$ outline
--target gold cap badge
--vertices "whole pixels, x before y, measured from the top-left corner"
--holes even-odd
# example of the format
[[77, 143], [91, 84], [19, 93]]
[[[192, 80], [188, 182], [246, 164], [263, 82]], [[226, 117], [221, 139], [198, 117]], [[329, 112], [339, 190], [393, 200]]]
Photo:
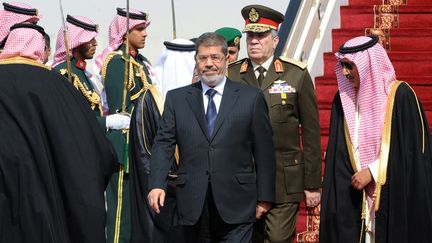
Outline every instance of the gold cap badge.
[[250, 12], [249, 13], [249, 20], [253, 23], [257, 22], [259, 20], [260, 16], [258, 12], [257, 12], [255, 8], [251, 8]]
[[238, 37], [235, 37], [233, 41], [234, 43], [234, 45], [238, 45], [240, 42], [240, 37], [236, 36]]

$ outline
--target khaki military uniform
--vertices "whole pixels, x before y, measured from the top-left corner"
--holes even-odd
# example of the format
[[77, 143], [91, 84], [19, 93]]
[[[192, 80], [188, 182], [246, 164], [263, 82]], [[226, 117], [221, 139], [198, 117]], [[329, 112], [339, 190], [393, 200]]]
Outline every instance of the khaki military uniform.
[[[277, 163], [276, 168], [276, 205], [267, 215], [266, 223], [267, 231], [282, 231], [277, 233], [271, 232], [275, 235], [284, 235], [280, 238], [290, 238], [294, 234], [299, 202], [304, 198], [304, 189], [317, 189], [321, 187], [321, 151], [319, 117], [314, 86], [305, 64], [280, 58], [275, 58], [270, 66], [260, 87], [263, 92], [269, 108], [269, 115], [273, 130], [273, 138]], [[229, 65], [228, 74], [229, 78], [250, 85], [259, 87], [250, 59], [246, 58]], [[287, 240], [282, 242], [291, 242]]]

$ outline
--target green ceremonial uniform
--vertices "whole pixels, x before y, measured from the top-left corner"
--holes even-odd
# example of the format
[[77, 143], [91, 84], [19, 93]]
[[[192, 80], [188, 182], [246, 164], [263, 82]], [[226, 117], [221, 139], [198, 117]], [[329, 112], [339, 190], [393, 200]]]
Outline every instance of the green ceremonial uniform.
[[[267, 214], [267, 231], [272, 231], [272, 235], [281, 235], [281, 238], [288, 237], [295, 232], [295, 227], [298, 208], [298, 204], [304, 197], [304, 189], [317, 189], [321, 187], [321, 151], [319, 118], [315, 92], [311, 78], [304, 64], [279, 58], [275, 58], [272, 62], [261, 85], [269, 110], [270, 119], [273, 130], [273, 138], [277, 163], [276, 168], [276, 199], [275, 207]], [[250, 60], [246, 58], [230, 64], [228, 73], [229, 78], [258, 87], [259, 85]], [[268, 219], [275, 216], [270, 224]]]
[[[129, 185], [128, 164], [128, 143], [127, 139], [129, 134], [125, 133], [121, 130], [109, 130], [107, 136], [114, 146], [120, 164], [122, 165], [119, 173], [115, 173], [111, 179], [106, 191], [107, 205], [107, 242], [115, 242], [114, 239], [119, 238], [119, 242], [129, 242], [131, 229]], [[123, 44], [118, 50], [109, 54], [104, 61], [102, 68], [102, 78], [105, 83], [106, 96], [110, 114], [118, 113], [122, 111], [125, 64], [125, 45]], [[131, 114], [134, 108], [136, 102], [141, 93], [147, 90], [147, 85], [151, 84], [151, 80], [148, 76], [148, 72], [143, 61], [147, 60], [141, 55], [137, 53], [131, 53], [130, 58], [128, 85], [126, 95], [126, 109], [127, 113]]]
[[[94, 112], [97, 119], [101, 127], [105, 130], [106, 124], [106, 119], [103, 115], [102, 108], [101, 99], [95, 90], [91, 82], [87, 76], [85, 72], [85, 62], [77, 60], [76, 58], [71, 58], [71, 68], [72, 74], [73, 84], [83, 95], [89, 103], [90, 107]], [[67, 64], [66, 61], [55, 66], [53, 69], [68, 78]]]

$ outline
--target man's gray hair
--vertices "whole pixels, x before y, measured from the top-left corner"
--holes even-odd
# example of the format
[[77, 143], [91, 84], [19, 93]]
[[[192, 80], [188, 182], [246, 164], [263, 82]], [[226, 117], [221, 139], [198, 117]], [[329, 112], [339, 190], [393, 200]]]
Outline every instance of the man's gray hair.
[[276, 30], [272, 29], [269, 31], [271, 31], [272, 37], [273, 39], [278, 36], [278, 32]]

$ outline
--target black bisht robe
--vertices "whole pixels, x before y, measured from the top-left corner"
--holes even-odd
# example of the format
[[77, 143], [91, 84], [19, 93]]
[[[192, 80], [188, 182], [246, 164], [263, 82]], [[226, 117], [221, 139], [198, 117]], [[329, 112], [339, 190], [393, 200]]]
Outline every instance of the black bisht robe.
[[0, 69], [0, 228], [0, 242], [17, 243], [25, 242], [62, 243], [105, 243], [105, 210], [104, 191], [115, 165], [115, 157], [112, 147], [105, 136], [87, 102], [82, 95], [64, 77], [57, 73], [38, 66], [25, 64], [1, 64]]
[[[376, 212], [376, 243], [405, 243], [409, 242], [424, 243], [432, 242], [432, 166], [430, 132], [424, 111], [420, 103], [420, 108], [423, 122], [420, 118], [415, 95], [407, 84], [403, 83], [399, 87], [396, 93], [392, 117], [391, 135], [386, 184], [382, 187], [379, 211]], [[351, 186], [351, 177], [354, 173], [349, 158], [344, 133], [344, 116], [339, 93], [334, 98], [331, 117], [329, 142], [326, 155], [322, 198], [321, 205], [320, 230], [320, 243], [354, 243], [359, 242], [361, 228], [362, 192], [355, 189]], [[423, 144], [422, 134], [424, 134], [424, 153], [422, 152]]]
[[[168, 178], [165, 202], [165, 206], [161, 210], [160, 214], [155, 214], [148, 202], [147, 196], [149, 192], [149, 186], [148, 182], [149, 178], [150, 170], [151, 148], [158, 129], [161, 117], [152, 92], [148, 91], [140, 95], [131, 119], [130, 132], [130, 188], [131, 210], [131, 243], [150, 242], [160, 243], [169, 242], [175, 242], [175, 235], [173, 226], [175, 218], [175, 209], [176, 205], [174, 179], [170, 177]], [[173, 156], [173, 161], [171, 171], [173, 174], [178, 170]]]

